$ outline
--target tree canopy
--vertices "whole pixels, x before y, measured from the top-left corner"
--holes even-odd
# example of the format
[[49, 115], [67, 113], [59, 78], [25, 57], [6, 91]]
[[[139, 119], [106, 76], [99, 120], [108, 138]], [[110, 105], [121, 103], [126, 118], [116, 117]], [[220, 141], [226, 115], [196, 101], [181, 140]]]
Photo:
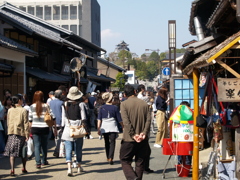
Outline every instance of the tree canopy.
[[120, 72], [119, 72], [116, 77], [116, 82], [110, 86], [115, 87], [119, 87], [121, 91], [122, 90], [123, 90], [126, 80], [124, 78], [124, 74]]

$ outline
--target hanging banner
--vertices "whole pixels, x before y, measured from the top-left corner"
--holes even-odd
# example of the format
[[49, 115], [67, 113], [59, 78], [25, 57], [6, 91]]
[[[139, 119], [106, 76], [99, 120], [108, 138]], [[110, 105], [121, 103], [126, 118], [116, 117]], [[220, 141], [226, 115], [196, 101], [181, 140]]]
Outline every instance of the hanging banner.
[[172, 126], [172, 141], [190, 142], [194, 141], [193, 140], [193, 124], [185, 124], [177, 123], [173, 123]]
[[218, 89], [218, 101], [221, 102], [239, 102], [240, 100], [240, 79], [238, 78], [219, 78], [217, 79]]

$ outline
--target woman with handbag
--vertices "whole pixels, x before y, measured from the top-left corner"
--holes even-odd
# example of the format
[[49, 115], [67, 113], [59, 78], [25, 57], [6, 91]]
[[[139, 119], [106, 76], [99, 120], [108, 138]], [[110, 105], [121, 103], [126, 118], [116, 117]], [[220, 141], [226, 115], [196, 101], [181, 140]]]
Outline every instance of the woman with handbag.
[[[47, 160], [47, 153], [48, 137], [50, 128], [46, 122], [45, 121], [45, 115], [49, 115], [49, 112], [53, 119], [55, 125], [55, 117], [48, 105], [44, 103], [44, 95], [42, 91], [36, 91], [34, 94], [33, 99], [33, 103], [30, 107], [29, 112], [29, 120], [31, 128], [31, 133], [33, 137], [34, 147], [35, 156], [36, 164], [36, 168], [39, 169], [41, 168], [41, 165], [49, 165], [48, 161]], [[55, 136], [57, 134], [57, 130], [55, 127], [54, 132]], [[42, 157], [40, 157], [40, 154], [42, 154]]]
[[74, 145], [74, 150], [76, 155], [77, 171], [80, 174], [83, 170], [82, 166], [81, 168], [82, 154], [83, 138], [85, 135], [74, 138], [72, 130], [77, 128], [81, 129], [83, 124], [86, 128], [87, 126], [87, 116], [84, 110], [84, 109], [81, 108], [80, 104], [82, 95], [83, 95], [81, 91], [78, 90], [78, 87], [74, 86], [72, 86], [69, 90], [67, 97], [68, 100], [65, 102], [62, 113], [62, 127], [64, 127], [64, 130], [62, 136], [62, 140], [65, 140], [65, 148], [66, 160], [68, 169], [67, 174], [68, 176], [72, 176], [72, 155], [73, 147]]
[[22, 159], [22, 164], [23, 166], [22, 173], [27, 173], [26, 166], [26, 158], [23, 158], [22, 153], [23, 155], [22, 150], [25, 143], [28, 140], [29, 136], [29, 122], [27, 116], [27, 110], [22, 107], [23, 99], [23, 97], [19, 94], [17, 95], [12, 97], [12, 106], [13, 107], [8, 110], [7, 118], [8, 132], [8, 138], [7, 143], [5, 149], [4, 156], [10, 156], [10, 159], [11, 171], [10, 175], [13, 176], [15, 175], [14, 169], [15, 165], [15, 157], [21, 157]]
[[118, 136], [119, 131], [118, 126], [118, 121], [121, 125], [123, 129], [123, 124], [119, 110], [117, 106], [113, 105], [112, 104], [113, 98], [113, 94], [108, 92], [104, 92], [102, 96], [103, 101], [107, 104], [101, 106], [99, 110], [98, 119], [98, 132], [99, 136], [101, 133], [104, 137], [105, 144], [105, 148], [107, 159], [110, 165], [113, 165], [113, 161], [115, 148], [116, 139]]

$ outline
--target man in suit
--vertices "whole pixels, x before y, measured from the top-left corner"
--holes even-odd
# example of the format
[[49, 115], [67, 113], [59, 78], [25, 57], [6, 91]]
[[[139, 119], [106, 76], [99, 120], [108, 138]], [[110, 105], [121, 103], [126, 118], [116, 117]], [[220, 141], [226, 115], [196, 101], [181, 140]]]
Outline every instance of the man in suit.
[[[145, 160], [147, 155], [148, 141], [148, 136], [150, 128], [151, 118], [149, 107], [147, 103], [136, 97], [136, 93], [133, 86], [129, 85], [125, 85], [124, 90], [127, 100], [121, 103], [121, 116], [124, 124], [123, 137], [121, 144], [120, 153], [120, 158], [122, 166], [123, 171], [125, 175], [126, 179], [141, 180], [143, 175]], [[132, 160], [135, 155], [135, 171], [131, 165]]]

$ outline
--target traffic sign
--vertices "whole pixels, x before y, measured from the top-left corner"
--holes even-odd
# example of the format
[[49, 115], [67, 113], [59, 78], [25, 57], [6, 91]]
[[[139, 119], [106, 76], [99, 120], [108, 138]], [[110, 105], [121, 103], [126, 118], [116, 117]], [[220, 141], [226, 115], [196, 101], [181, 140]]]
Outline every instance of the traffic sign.
[[169, 67], [165, 67], [162, 71], [162, 74], [166, 76], [169, 76], [170, 74], [170, 68]]

